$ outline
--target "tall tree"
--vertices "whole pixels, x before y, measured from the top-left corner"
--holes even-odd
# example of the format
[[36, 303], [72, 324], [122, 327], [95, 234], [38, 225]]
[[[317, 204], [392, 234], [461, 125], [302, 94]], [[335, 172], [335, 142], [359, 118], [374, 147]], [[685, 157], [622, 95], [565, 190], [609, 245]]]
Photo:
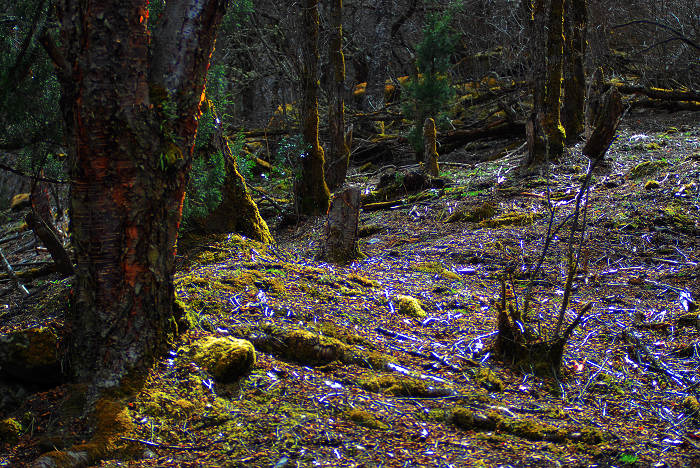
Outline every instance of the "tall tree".
[[328, 116], [330, 139], [329, 149], [325, 169], [325, 177], [329, 190], [333, 191], [342, 185], [346, 177], [350, 154], [349, 143], [346, 139], [345, 128], [344, 94], [345, 90], [345, 61], [342, 48], [343, 40], [342, 15], [342, 0], [330, 0], [330, 12], [331, 30], [329, 44], [329, 53], [331, 69], [330, 100], [328, 110]]
[[213, 49], [217, 30], [227, 5], [227, 0], [168, 0], [152, 42], [148, 26], [149, 0], [106, 0], [99, 2], [60, 0], [56, 4], [61, 32], [62, 56], [55, 60], [62, 78], [65, 120], [70, 150], [72, 237], [77, 263], [73, 294], [66, 321], [69, 334], [67, 356], [70, 368], [78, 380], [91, 382], [94, 393], [123, 386], [126, 377], [142, 374], [164, 350], [175, 323], [173, 278], [175, 250], [187, 174], [190, 167], [210, 55]]
[[375, 4], [374, 25], [374, 35], [371, 47], [372, 52], [370, 57], [369, 70], [363, 104], [365, 111], [376, 111], [384, 106], [384, 96], [385, 84], [388, 74], [387, 68], [389, 59], [390, 49], [391, 26], [392, 12], [392, 0], [380, 0]]
[[315, 214], [326, 213], [329, 206], [330, 193], [325, 181], [324, 172], [324, 152], [319, 141], [319, 116], [318, 103], [319, 85], [318, 70], [319, 56], [318, 43], [319, 25], [318, 0], [305, 0], [302, 9], [301, 51], [302, 67], [301, 75], [302, 95], [301, 117], [303, 126], [302, 134], [305, 147], [301, 155], [301, 177], [296, 181], [295, 193], [297, 208], [301, 214]]
[[547, 144], [550, 157], [556, 159], [562, 154], [564, 147], [565, 132], [561, 122], [561, 98], [563, 67], [564, 27], [564, 0], [551, 0], [549, 11], [547, 30], [546, 54], [547, 72], [545, 94], [545, 113], [543, 125], [547, 140]]
[[564, 88], [564, 95], [562, 111], [562, 121], [568, 142], [572, 143], [584, 132], [585, 85], [586, 81], [584, 64], [586, 49], [587, 7], [587, 0], [568, 0], [566, 4], [565, 21]]
[[549, 14], [547, 14], [547, 0], [531, 0], [529, 28], [533, 91], [533, 108], [526, 125], [528, 146], [528, 155], [525, 161], [525, 166], [535, 166], [543, 163], [547, 157], [555, 158], [562, 154], [565, 134], [560, 119], [563, 42], [563, 0], [552, 0], [549, 4]]

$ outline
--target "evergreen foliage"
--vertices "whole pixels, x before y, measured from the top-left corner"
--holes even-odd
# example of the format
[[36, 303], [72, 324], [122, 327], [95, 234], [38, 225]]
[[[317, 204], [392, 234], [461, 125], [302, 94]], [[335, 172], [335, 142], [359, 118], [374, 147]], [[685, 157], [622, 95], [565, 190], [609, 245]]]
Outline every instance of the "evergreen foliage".
[[[231, 74], [227, 66], [222, 64], [212, 64], [207, 75], [206, 97], [208, 103], [199, 123], [193, 161], [183, 207], [182, 227], [186, 228], [192, 225], [194, 220], [203, 219], [217, 207], [222, 199], [222, 186], [226, 177], [226, 170], [224, 157], [221, 152], [213, 147], [212, 141], [218, 125], [225, 125], [230, 119], [234, 101], [228, 86], [228, 78]], [[241, 0], [232, 4], [222, 22], [222, 32], [240, 25], [253, 8], [250, 0]], [[248, 180], [252, 175], [253, 161], [246, 157], [243, 150], [245, 141], [243, 134], [239, 132], [234, 140], [229, 142], [232, 153], [236, 156], [239, 172]], [[165, 5], [152, 2], [151, 13], [159, 13]]]
[[461, 7], [461, 3], [453, 3], [447, 10], [440, 12], [435, 12], [428, 15], [423, 30], [423, 38], [416, 48], [416, 63], [417, 73], [406, 85], [406, 93], [407, 98], [404, 104], [404, 114], [415, 123], [409, 133], [408, 138], [418, 155], [423, 155], [422, 124], [426, 117], [433, 117], [437, 121], [444, 120], [443, 110], [448, 101], [453, 97], [454, 93], [448, 73], [450, 65], [450, 58], [455, 49], [459, 37], [453, 30], [450, 24], [457, 9]]

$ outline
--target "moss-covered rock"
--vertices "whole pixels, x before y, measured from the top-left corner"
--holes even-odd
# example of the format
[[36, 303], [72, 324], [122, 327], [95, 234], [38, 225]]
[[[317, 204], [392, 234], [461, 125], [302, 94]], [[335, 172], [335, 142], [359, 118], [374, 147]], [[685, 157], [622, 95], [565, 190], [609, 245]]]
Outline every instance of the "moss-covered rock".
[[657, 161], [646, 161], [639, 164], [630, 170], [629, 174], [628, 174], [630, 178], [639, 178], [649, 176], [663, 169], [669, 165], [665, 160], [659, 160]]
[[21, 424], [17, 420], [13, 418], [7, 418], [0, 421], [0, 445], [5, 443], [10, 444], [16, 444], [21, 434], [22, 428]]
[[21, 382], [49, 385], [59, 384], [62, 378], [60, 365], [57, 352], [58, 348], [58, 337], [56, 331], [49, 327], [37, 327], [6, 334], [0, 336], [0, 374], [7, 378]]
[[254, 366], [256, 359], [255, 349], [250, 341], [225, 337], [207, 337], [193, 344], [190, 352], [194, 361], [209, 372], [216, 380], [223, 383], [232, 382], [249, 371]]
[[416, 318], [422, 318], [427, 316], [427, 314], [423, 308], [423, 305], [421, 301], [411, 296], [403, 295], [397, 295], [392, 299], [396, 303], [398, 312], [402, 314], [410, 316]]
[[660, 187], [660, 183], [657, 180], [651, 179], [644, 184], [644, 189], [649, 191], [650, 190], [658, 189]]
[[22, 210], [31, 206], [30, 195], [29, 193], [21, 193], [12, 197], [10, 204], [11, 211], [18, 211]]
[[456, 222], [460, 221], [471, 222], [479, 222], [494, 216], [496, 212], [496, 208], [490, 203], [485, 203], [479, 206], [464, 208], [453, 212], [446, 220], [446, 222]]

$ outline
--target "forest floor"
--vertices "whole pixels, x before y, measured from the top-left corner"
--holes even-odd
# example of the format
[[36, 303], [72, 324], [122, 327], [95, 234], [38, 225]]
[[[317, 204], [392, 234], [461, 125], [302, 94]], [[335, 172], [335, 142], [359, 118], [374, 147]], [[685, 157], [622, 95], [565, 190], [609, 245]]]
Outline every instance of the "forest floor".
[[[440, 160], [469, 164], [442, 166], [448, 187], [427, 190], [392, 209], [360, 212], [362, 258], [344, 267], [314, 260], [323, 234], [324, 218], [276, 230], [274, 245], [264, 246], [235, 235], [184, 238], [179, 248], [178, 294], [199, 322], [154, 369], [141, 394], [127, 406], [134, 429], [121, 440], [135, 461], [117, 457], [99, 466], [166, 467], [411, 467], [700, 466], [700, 373], [700, 325], [696, 302], [700, 296], [700, 130], [697, 112], [662, 114], [635, 110], [627, 114], [605, 164], [595, 172], [589, 197], [585, 238], [566, 319], [568, 323], [586, 303], [594, 303], [565, 347], [561, 378], [539, 377], [497, 359], [491, 350], [504, 271], [509, 300], [521, 307], [527, 276], [541, 255], [549, 221], [547, 191], [555, 211], [554, 227], [572, 213], [587, 163], [578, 144], [546, 174], [516, 175], [523, 149], [488, 162], [488, 157], [516, 142], [502, 140], [465, 148]], [[0, 466], [20, 466], [45, 451], [71, 445], [89, 422], [65, 419], [74, 387], [64, 385], [28, 394], [15, 406], [0, 408], [0, 420], [12, 416], [24, 424], [17, 441], [0, 445]], [[207, 334], [251, 339], [259, 351], [252, 371], [235, 384], [217, 384], [183, 352], [187, 344]], [[567, 268], [568, 223], [556, 234], [535, 282], [529, 326], [544, 335], [551, 329], [561, 303]], [[38, 323], [60, 327], [61, 313], [44, 308], [39, 316], [11, 314], [15, 294], [0, 296], [0, 333]], [[486, 202], [496, 209], [485, 221], [448, 221], [454, 213], [483, 207]], [[426, 316], [412, 316], [402, 313], [397, 294], [420, 299]], [[381, 174], [354, 174], [349, 181], [372, 189]], [[44, 295], [70, 280], [31, 284]]]

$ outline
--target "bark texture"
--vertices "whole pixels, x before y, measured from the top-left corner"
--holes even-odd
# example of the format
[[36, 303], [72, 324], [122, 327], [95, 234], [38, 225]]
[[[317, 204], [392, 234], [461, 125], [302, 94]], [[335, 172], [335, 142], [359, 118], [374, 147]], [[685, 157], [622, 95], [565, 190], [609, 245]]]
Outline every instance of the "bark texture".
[[345, 118], [344, 107], [345, 79], [346, 75], [344, 55], [342, 49], [343, 38], [342, 21], [342, 0], [331, 0], [330, 16], [331, 24], [331, 35], [329, 43], [329, 55], [331, 64], [332, 78], [330, 88], [330, 98], [328, 116], [330, 139], [329, 149], [325, 169], [325, 177], [329, 190], [333, 191], [343, 185], [347, 172], [350, 153], [349, 144], [345, 137]]
[[564, 146], [565, 132], [561, 122], [561, 97], [563, 69], [564, 23], [564, 0], [552, 0], [550, 4], [546, 47], [547, 53], [546, 61], [547, 65], [547, 71], [545, 95], [545, 113], [543, 126], [546, 137], [548, 150], [550, 158], [555, 159], [562, 155]]
[[546, 157], [546, 146], [542, 123], [544, 119], [546, 67], [544, 47], [545, 37], [545, 0], [532, 0], [530, 4], [530, 18], [528, 23], [530, 39], [530, 53], [532, 57], [533, 107], [526, 124], [526, 129], [528, 148], [528, 155], [525, 161], [525, 166], [530, 166], [542, 164]]
[[225, 0], [198, 0], [167, 1], [158, 35], [150, 45], [147, 0], [108, 0], [89, 4], [76, 0], [60, 0], [57, 5], [64, 56], [71, 79], [62, 81], [65, 96], [71, 97], [70, 109], [64, 110], [70, 145], [72, 236], [77, 265], [71, 307], [67, 315], [68, 339], [67, 361], [77, 380], [92, 382], [94, 390], [119, 386], [126, 376], [145, 372], [165, 348], [175, 321], [173, 279], [175, 251], [187, 173], [190, 166], [209, 58], [226, 4]]
[[621, 99], [621, 95], [615, 87], [611, 87], [602, 97], [598, 113], [595, 119], [593, 131], [583, 150], [583, 154], [587, 156], [592, 160], [598, 162], [603, 160], [604, 156], [613, 140], [619, 124], [623, 111], [623, 105]]
[[439, 173], [438, 158], [436, 139], [436, 128], [434, 119], [430, 118], [427, 118], [424, 123], [423, 128], [424, 152], [426, 160], [426, 170], [431, 177], [438, 177]]
[[586, 0], [568, 0], [565, 6], [565, 32], [564, 81], [564, 97], [562, 111], [562, 124], [565, 130], [567, 142], [572, 143], [581, 136], [584, 130], [584, 115], [586, 78], [584, 65], [586, 48], [587, 10]]
[[269, 243], [274, 241], [266, 223], [260, 215], [256, 205], [251, 197], [244, 179], [239, 172], [235, 155], [231, 151], [228, 139], [224, 136], [220, 124], [214, 136], [214, 145], [222, 153], [225, 163], [226, 177], [222, 189], [222, 199], [220, 204], [205, 220], [203, 224], [204, 230], [210, 232], [237, 232], [264, 243]]
[[325, 235], [325, 240], [319, 257], [335, 263], [348, 263], [360, 255], [358, 243], [358, 231], [359, 211], [361, 206], [360, 191], [359, 187], [349, 187], [341, 192], [334, 195], [328, 214]]
[[324, 172], [324, 152], [319, 141], [319, 121], [318, 98], [319, 89], [318, 66], [319, 61], [318, 38], [319, 25], [318, 0], [305, 0], [303, 4], [302, 19], [302, 70], [301, 74], [302, 90], [302, 101], [301, 114], [303, 122], [302, 134], [306, 149], [301, 156], [301, 176], [295, 187], [297, 207], [300, 214], [318, 214], [325, 213], [329, 206], [330, 193], [325, 181]]

